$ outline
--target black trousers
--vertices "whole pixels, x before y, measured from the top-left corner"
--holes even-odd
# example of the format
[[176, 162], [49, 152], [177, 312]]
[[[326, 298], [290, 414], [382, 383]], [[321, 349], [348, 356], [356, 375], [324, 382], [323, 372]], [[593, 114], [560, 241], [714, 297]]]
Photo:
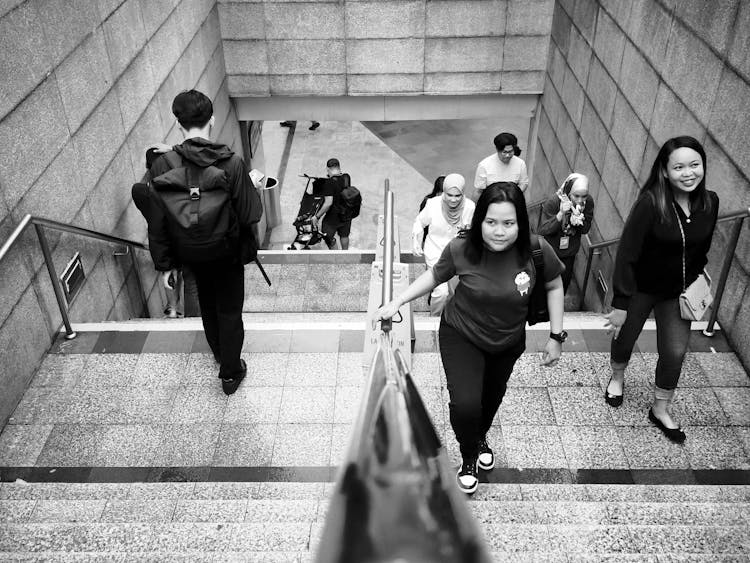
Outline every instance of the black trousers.
[[567, 293], [568, 288], [570, 285], [573, 276], [574, 270], [574, 264], [576, 256], [574, 254], [573, 256], [563, 257], [558, 257], [565, 266], [565, 271], [561, 275], [564, 290], [564, 294]]
[[688, 349], [690, 334], [691, 322], [683, 319], [680, 313], [678, 298], [664, 299], [655, 295], [638, 292], [629, 301], [626, 320], [619, 333], [618, 338], [611, 341], [611, 361], [614, 367], [625, 369], [629, 363], [635, 343], [649, 315], [653, 309], [656, 324], [658, 357], [655, 383], [657, 387], [670, 390], [677, 387], [684, 359]]
[[439, 330], [439, 343], [441, 356], [446, 375], [450, 400], [449, 407], [451, 424], [459, 444], [463, 459], [476, 457], [478, 443], [488, 432], [505, 394], [508, 381], [515, 363], [525, 350], [525, 340], [518, 343], [499, 353], [493, 354], [483, 351], [449, 325], [441, 318]]
[[244, 266], [238, 261], [219, 261], [210, 263], [190, 264], [196, 281], [203, 325], [206, 339], [215, 357], [220, 360], [219, 378], [231, 378], [242, 370], [240, 359], [244, 336], [244, 328], [242, 318], [242, 311], [244, 300]]

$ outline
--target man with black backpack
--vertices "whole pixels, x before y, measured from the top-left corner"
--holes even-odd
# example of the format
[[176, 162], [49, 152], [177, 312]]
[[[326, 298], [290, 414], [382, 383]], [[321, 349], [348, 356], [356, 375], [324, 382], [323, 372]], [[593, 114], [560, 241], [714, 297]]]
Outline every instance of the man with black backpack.
[[326, 163], [328, 177], [323, 195], [327, 196], [319, 212], [317, 217], [322, 219], [322, 230], [325, 241], [329, 249], [334, 249], [336, 244], [335, 239], [336, 234], [339, 234], [342, 250], [347, 250], [349, 246], [349, 239], [352, 219], [359, 215], [362, 199], [359, 190], [351, 184], [349, 174], [341, 172], [339, 159], [331, 158]]
[[225, 145], [214, 143], [208, 139], [214, 122], [212, 101], [199, 91], [191, 90], [179, 94], [173, 99], [172, 109], [185, 140], [153, 162], [149, 176], [149, 195], [155, 203], [148, 225], [150, 252], [165, 287], [171, 287], [181, 265], [187, 264], [195, 275], [205, 336], [216, 360], [220, 365], [219, 375], [224, 393], [228, 395], [234, 393], [246, 375], [247, 366], [240, 356], [244, 337], [242, 310], [244, 299], [244, 264], [255, 258], [258, 249], [253, 228], [262, 215], [262, 206], [243, 159]]

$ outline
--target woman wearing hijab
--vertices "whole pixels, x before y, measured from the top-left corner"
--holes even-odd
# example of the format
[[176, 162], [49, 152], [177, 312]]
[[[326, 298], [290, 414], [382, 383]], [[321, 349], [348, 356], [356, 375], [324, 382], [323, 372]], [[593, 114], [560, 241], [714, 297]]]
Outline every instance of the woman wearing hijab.
[[[443, 195], [430, 198], [415, 220], [412, 231], [413, 237], [413, 251], [415, 255], [420, 256], [424, 255], [426, 264], [430, 270], [439, 259], [444, 249], [453, 238], [463, 229], [467, 228], [471, 223], [475, 207], [475, 203], [464, 196], [465, 179], [459, 174], [453, 173], [447, 175], [443, 181]], [[440, 315], [447, 300], [452, 294], [452, 288], [449, 281], [439, 285], [432, 290], [429, 298], [431, 315], [436, 316]], [[423, 239], [425, 227], [429, 227], [427, 237]]]
[[592, 224], [594, 209], [594, 200], [589, 194], [589, 182], [587, 176], [577, 173], [571, 173], [564, 181], [560, 187], [543, 205], [541, 211], [541, 219], [538, 231], [552, 247], [558, 257], [566, 267], [562, 277], [564, 290], [566, 293], [572, 279], [574, 261], [580, 247], [582, 235], [588, 233]]

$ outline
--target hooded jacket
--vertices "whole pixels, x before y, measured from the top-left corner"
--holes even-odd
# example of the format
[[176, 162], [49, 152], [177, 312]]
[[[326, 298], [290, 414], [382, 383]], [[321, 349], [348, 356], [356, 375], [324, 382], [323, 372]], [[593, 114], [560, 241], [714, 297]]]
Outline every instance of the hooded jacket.
[[[241, 238], [252, 232], [253, 225], [260, 220], [262, 210], [256, 190], [250, 178], [244, 160], [225, 145], [215, 143], [199, 137], [186, 139], [182, 144], [174, 147], [174, 151], [183, 159], [203, 168], [214, 166], [224, 171], [227, 178], [231, 200], [239, 225]], [[149, 247], [156, 270], [165, 271], [182, 266], [176, 255], [173, 243], [168, 234], [166, 215], [161, 205], [153, 204], [147, 214]], [[163, 155], [154, 161], [147, 176], [148, 182], [172, 169], [167, 158]], [[151, 188], [150, 197], [159, 197]]]

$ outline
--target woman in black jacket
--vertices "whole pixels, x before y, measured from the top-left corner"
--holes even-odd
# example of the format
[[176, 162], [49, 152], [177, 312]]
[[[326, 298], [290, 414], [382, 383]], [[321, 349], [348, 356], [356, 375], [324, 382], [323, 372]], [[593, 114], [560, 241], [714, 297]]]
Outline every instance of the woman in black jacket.
[[647, 180], [627, 219], [619, 245], [613, 279], [614, 294], [611, 313], [605, 316], [608, 322], [605, 326], [614, 331], [611, 350], [612, 375], [605, 393], [605, 401], [612, 407], [620, 406], [623, 400], [624, 374], [635, 343], [649, 314], [653, 310], [656, 323], [658, 356], [653, 404], [647, 416], [671, 441], [683, 443], [686, 436], [671, 416], [669, 407], [677, 385], [688, 344], [691, 322], [681, 318], [678, 298], [681, 292], [697, 278], [705, 266], [718, 215], [719, 200], [717, 194], [706, 189], [706, 153], [700, 143], [692, 137], [683, 136], [670, 139], [661, 147]]

